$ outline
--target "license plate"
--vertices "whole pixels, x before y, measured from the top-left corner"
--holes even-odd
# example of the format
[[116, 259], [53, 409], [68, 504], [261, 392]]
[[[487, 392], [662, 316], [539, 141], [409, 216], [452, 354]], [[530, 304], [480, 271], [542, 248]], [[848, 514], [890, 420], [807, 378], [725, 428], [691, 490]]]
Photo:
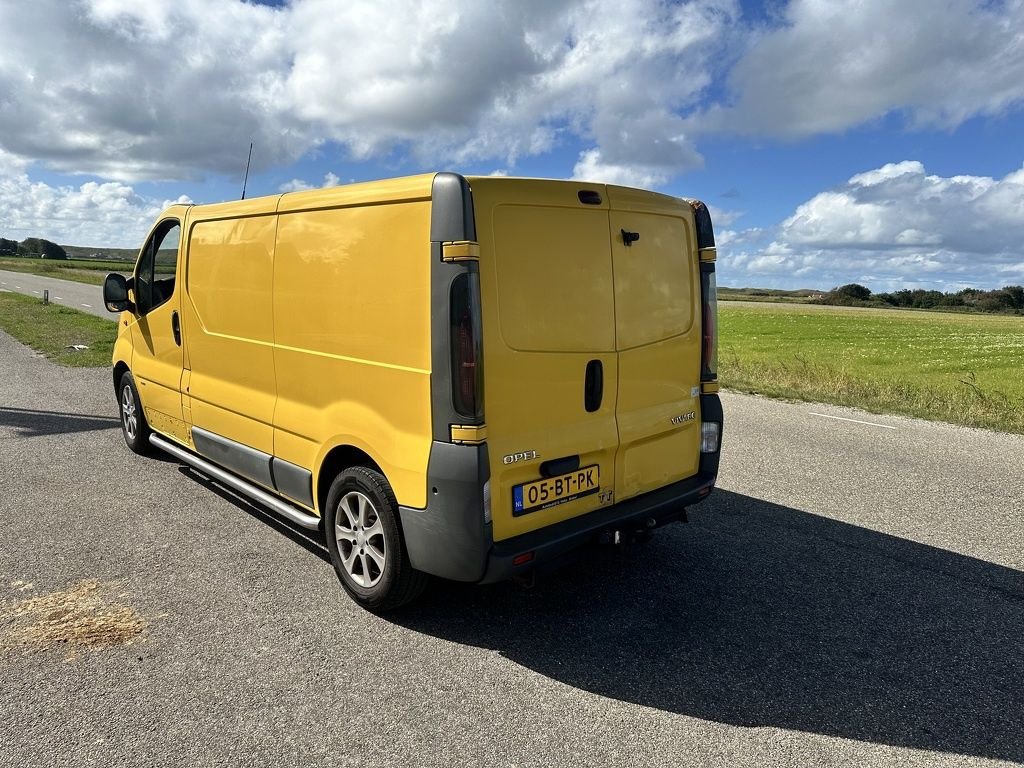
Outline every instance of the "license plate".
[[555, 477], [543, 479], [513, 487], [513, 515], [519, 515], [541, 509], [545, 509], [598, 492], [600, 486], [598, 465], [592, 465]]

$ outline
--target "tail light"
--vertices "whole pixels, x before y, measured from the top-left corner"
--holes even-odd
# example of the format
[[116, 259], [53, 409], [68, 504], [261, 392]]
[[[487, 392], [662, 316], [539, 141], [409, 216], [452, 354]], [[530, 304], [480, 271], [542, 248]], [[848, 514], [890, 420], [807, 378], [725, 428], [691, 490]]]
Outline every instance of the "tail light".
[[720, 423], [707, 421], [702, 423], [701, 436], [701, 453], [709, 454], [718, 452], [720, 444], [721, 427]]
[[717, 317], [717, 289], [714, 263], [701, 263], [702, 327], [702, 362], [701, 381], [715, 381], [717, 377], [717, 360], [718, 340]]
[[479, 277], [477, 272], [470, 271], [458, 275], [452, 283], [450, 297], [450, 344], [453, 405], [457, 413], [470, 420], [483, 420], [483, 383]]

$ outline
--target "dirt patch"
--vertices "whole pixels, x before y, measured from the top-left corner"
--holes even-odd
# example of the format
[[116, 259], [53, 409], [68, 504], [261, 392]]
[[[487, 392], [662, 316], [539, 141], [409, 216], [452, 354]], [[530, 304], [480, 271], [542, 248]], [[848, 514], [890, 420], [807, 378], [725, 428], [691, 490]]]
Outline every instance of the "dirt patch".
[[[26, 653], [56, 649], [66, 650], [72, 659], [81, 651], [129, 645], [138, 640], [146, 629], [147, 621], [133, 609], [118, 602], [104, 593], [111, 591], [111, 585], [102, 585], [97, 579], [82, 580], [67, 590], [40, 595], [20, 596], [0, 607], [0, 650], [21, 650]], [[22, 595], [33, 590], [33, 585], [16, 581], [10, 587]]]

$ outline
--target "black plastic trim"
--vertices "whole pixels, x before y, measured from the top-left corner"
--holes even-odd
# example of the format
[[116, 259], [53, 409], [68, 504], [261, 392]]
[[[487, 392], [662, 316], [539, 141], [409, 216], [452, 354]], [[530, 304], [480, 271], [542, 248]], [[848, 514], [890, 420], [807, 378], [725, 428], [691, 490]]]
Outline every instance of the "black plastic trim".
[[428, 502], [425, 510], [400, 506], [400, 515], [405, 541], [411, 564], [416, 570], [456, 581], [477, 582], [483, 577], [492, 540], [491, 525], [484, 522], [483, 488], [489, 477], [487, 445], [473, 446], [434, 442], [431, 448], [428, 469]]
[[600, 358], [588, 361], [585, 372], [584, 393], [584, 404], [586, 412], [593, 413], [600, 409], [603, 398], [603, 365]]
[[191, 431], [194, 445], [198, 453], [212, 461], [268, 488], [274, 487], [271, 465], [271, 455], [200, 428], [193, 426]]
[[[134, 311], [134, 305], [128, 298], [128, 288], [127, 279], [121, 273], [108, 273], [105, 277], [103, 285], [103, 297], [105, 308], [110, 312]], [[113, 293], [115, 287], [118, 294]]]
[[432, 242], [446, 242], [477, 241], [472, 197], [468, 181], [461, 175], [448, 172], [443, 172], [435, 175], [432, 186], [432, 201], [430, 238]]
[[[477, 261], [443, 262], [443, 242], [475, 241], [477, 237], [471, 189], [464, 177], [451, 173], [439, 173], [434, 178], [432, 193], [431, 232], [431, 326], [431, 398], [432, 436], [434, 441], [450, 442], [450, 425], [455, 424], [471, 426], [482, 424], [483, 418], [473, 419], [457, 414], [453, 400], [453, 385], [451, 369], [450, 308], [451, 286], [457, 277], [468, 272], [479, 274], [479, 266]], [[482, 356], [477, 365], [483, 365]]]
[[569, 456], [545, 461], [540, 464], [539, 471], [542, 478], [548, 478], [555, 477], [579, 470], [581, 462], [579, 455]]
[[[491, 583], [508, 579], [520, 572], [555, 560], [576, 548], [596, 538], [602, 531], [634, 527], [646, 527], [643, 523], [649, 518], [655, 518], [658, 526], [685, 517], [685, 507], [700, 501], [708, 495], [716, 480], [715, 476], [700, 473], [693, 477], [608, 507], [516, 537], [495, 543], [488, 558], [488, 568], [480, 583]], [[534, 557], [526, 564], [518, 567], [512, 562], [516, 556], [532, 551]]]
[[314, 505], [312, 493], [312, 473], [304, 468], [273, 456], [271, 466], [274, 483], [274, 487], [285, 496], [312, 509]]
[[[435, 442], [431, 449], [428, 471], [428, 503], [425, 509], [401, 507], [400, 513], [406, 545], [413, 567], [426, 573], [458, 581], [490, 583], [510, 578], [520, 571], [550, 562], [593, 539], [604, 530], [646, 526], [647, 519], [654, 518], [659, 526], [685, 517], [686, 507], [702, 500], [711, 492], [717, 479], [718, 453], [702, 455], [698, 475], [608, 507], [510, 539], [493, 543], [492, 525], [483, 521], [483, 488], [489, 477], [487, 445], [467, 446]], [[702, 397], [703, 418], [721, 423], [722, 413], [718, 395], [706, 395]], [[533, 551], [533, 557], [528, 564], [518, 567], [512, 563], [515, 556]]]
[[710, 213], [706, 205], [697, 199], [689, 202], [694, 212], [698, 249], [715, 247], [715, 240], [713, 227]]

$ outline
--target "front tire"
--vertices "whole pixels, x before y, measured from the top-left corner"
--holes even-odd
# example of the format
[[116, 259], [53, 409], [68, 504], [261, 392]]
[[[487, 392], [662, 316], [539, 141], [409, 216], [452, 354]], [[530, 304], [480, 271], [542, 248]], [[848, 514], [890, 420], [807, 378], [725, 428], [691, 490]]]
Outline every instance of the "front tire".
[[130, 372], [125, 372], [121, 378], [118, 388], [118, 396], [121, 419], [122, 433], [126, 444], [135, 454], [146, 455], [152, 452], [152, 447], [149, 441], [151, 430], [148, 426], [133, 378]]
[[345, 590], [360, 605], [373, 611], [384, 611], [394, 609], [415, 599], [425, 588], [427, 575], [412, 569], [402, 535], [398, 514], [398, 506], [391, 487], [381, 473], [364, 467], [352, 467], [340, 473], [331, 484], [327, 499], [324, 527], [326, 542], [335, 571]]

